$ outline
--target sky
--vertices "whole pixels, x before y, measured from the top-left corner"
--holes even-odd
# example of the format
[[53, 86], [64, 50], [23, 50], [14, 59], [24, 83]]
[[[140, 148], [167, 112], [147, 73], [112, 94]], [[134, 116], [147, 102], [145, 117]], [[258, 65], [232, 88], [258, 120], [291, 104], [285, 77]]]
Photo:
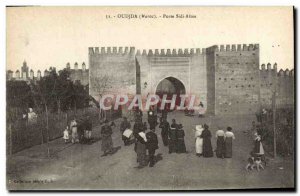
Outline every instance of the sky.
[[[21, 67], [25, 59], [28, 66], [35, 71], [39, 70], [43, 71], [51, 66], [61, 69], [65, 67], [68, 61], [73, 68], [75, 62], [79, 62], [79, 69], [83, 61], [88, 65], [88, 47], [120, 47], [133, 46], [139, 49], [205, 48], [213, 45], [230, 44], [260, 44], [260, 64], [265, 63], [278, 64], [278, 69], [294, 69], [293, 7], [25, 7], [8, 7], [7, 12], [7, 50], [6, 59], [7, 65], [6, 69], [15, 71]], [[158, 18], [131, 18], [119, 18], [121, 14], [152, 15]], [[197, 18], [177, 18], [175, 14], [182, 15], [190, 14]], [[175, 18], [166, 18], [165, 15], [173, 15]]]

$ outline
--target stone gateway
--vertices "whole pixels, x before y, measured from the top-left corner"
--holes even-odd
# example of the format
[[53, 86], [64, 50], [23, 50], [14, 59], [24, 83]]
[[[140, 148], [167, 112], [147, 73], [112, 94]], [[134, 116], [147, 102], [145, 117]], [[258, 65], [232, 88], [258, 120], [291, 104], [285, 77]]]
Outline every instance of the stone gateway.
[[[185, 49], [161, 49], [136, 51], [134, 47], [111, 47], [89, 47], [89, 92], [97, 101], [102, 94], [108, 93], [115, 94], [125, 94], [131, 96], [138, 94], [145, 98], [150, 94], [163, 94], [161, 93], [196, 95], [196, 105], [202, 103], [206, 114], [220, 115], [227, 114], [252, 114], [258, 111], [262, 107], [271, 107], [272, 94], [275, 92], [277, 99], [277, 107], [284, 107], [289, 106], [293, 107], [294, 103], [294, 70], [281, 70], [277, 73], [277, 64], [274, 64], [272, 69], [271, 64], [267, 64], [267, 70], [263, 64], [260, 70], [259, 53], [259, 44], [228, 45], [212, 46], [207, 48]], [[103, 86], [103, 83], [108, 80], [108, 85]]]

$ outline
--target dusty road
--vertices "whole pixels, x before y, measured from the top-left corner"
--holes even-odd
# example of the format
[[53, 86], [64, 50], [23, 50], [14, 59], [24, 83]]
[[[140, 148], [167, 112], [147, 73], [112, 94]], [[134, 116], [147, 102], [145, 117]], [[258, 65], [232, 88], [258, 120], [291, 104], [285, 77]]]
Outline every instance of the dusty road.
[[[78, 189], [82, 190], [95, 189], [123, 189], [128, 190], [132, 189], [145, 190], [153, 189], [160, 190], [178, 190], [195, 189], [199, 190], [212, 189], [275, 188], [294, 187], [294, 168], [293, 161], [290, 157], [285, 159], [279, 158], [275, 160], [270, 158], [269, 164], [265, 170], [260, 172], [254, 171], [250, 172], [246, 172], [244, 168], [247, 162], [248, 155], [252, 147], [252, 142], [250, 136], [243, 132], [248, 130], [254, 117], [250, 116], [212, 117], [199, 118], [197, 117], [186, 117], [181, 113], [169, 113], [168, 118], [169, 123], [175, 115], [179, 122], [183, 124], [186, 136], [185, 141], [189, 153], [185, 154], [168, 154], [168, 149], [162, 145], [162, 142], [159, 128], [156, 132], [159, 138], [159, 149], [156, 154], [160, 153], [163, 159], [152, 168], [147, 167], [142, 169], [137, 169], [136, 156], [133, 145], [125, 147], [122, 142], [119, 130], [119, 125], [120, 121], [116, 121], [117, 126], [114, 130], [113, 138], [114, 146], [121, 146], [121, 149], [111, 156], [101, 157], [100, 146], [100, 140], [90, 145], [84, 145], [78, 144], [72, 145], [68, 144], [64, 144], [62, 138], [50, 143], [52, 157], [49, 160], [46, 155], [46, 145], [39, 145], [15, 154], [7, 158], [7, 185], [8, 189]], [[204, 158], [195, 157], [194, 136], [192, 129], [198, 123], [208, 123], [213, 136], [219, 124], [225, 130], [227, 126], [232, 126], [236, 138], [233, 145], [233, 159]], [[99, 136], [100, 127], [95, 127], [93, 133]], [[214, 136], [212, 142], [214, 149], [217, 144]]]

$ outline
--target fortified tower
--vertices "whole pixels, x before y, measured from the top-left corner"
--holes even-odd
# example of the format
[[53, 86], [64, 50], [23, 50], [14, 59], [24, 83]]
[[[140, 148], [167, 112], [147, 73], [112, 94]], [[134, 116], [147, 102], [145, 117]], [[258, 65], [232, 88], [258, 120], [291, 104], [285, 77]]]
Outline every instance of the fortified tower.
[[117, 47], [110, 48], [112, 47], [101, 47], [99, 51], [99, 47], [89, 47], [89, 93], [97, 100], [99, 100], [99, 96], [110, 93], [113, 94], [127, 94], [131, 96], [136, 94], [136, 71], [135, 48], [133, 47], [124, 47], [124, 51], [122, 47], [117, 48]]
[[242, 45], [238, 44], [239, 45], [222, 45], [209, 48], [208, 62], [207, 66], [214, 70], [215, 84], [215, 114], [236, 114], [255, 113], [259, 108], [259, 96], [260, 92], [259, 87], [260, 80], [259, 75], [259, 44]]

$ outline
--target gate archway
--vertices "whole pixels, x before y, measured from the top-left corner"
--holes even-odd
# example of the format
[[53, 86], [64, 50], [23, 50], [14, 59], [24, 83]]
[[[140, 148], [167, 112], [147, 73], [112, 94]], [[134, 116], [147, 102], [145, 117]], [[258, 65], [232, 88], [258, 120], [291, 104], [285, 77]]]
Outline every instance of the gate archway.
[[[165, 78], [159, 82], [156, 88], [155, 92], [161, 99], [165, 93], [167, 95], [167, 99], [170, 100], [172, 99], [173, 95], [177, 95], [176, 96], [175, 106], [179, 106], [181, 101], [180, 96], [182, 94], [186, 94], [186, 89], [184, 85], [181, 81], [174, 77], [167, 77]], [[170, 103], [168, 104], [166, 104], [167, 109], [171, 108], [170, 107]], [[159, 108], [160, 106], [160, 101], [158, 104]]]

